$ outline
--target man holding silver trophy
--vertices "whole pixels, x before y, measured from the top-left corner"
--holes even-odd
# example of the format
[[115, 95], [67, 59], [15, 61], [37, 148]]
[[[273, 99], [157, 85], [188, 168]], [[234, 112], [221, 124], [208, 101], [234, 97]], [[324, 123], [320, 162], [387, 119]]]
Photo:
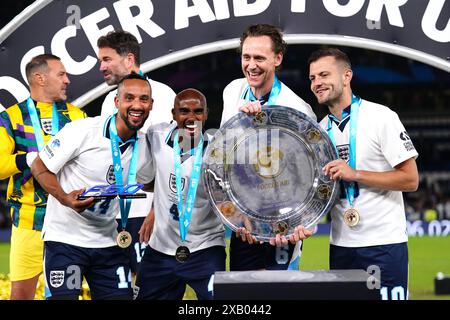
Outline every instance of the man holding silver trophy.
[[332, 161], [324, 166], [323, 172], [335, 181], [341, 181], [341, 198], [331, 210], [330, 269], [350, 269], [379, 270], [381, 286], [380, 292], [383, 299], [408, 299], [408, 255], [405, 211], [403, 201], [402, 192], [411, 192], [417, 190], [419, 178], [415, 159], [418, 154], [397, 114], [387, 107], [364, 100], [354, 94], [350, 85], [353, 75], [349, 57], [336, 47], [314, 51], [309, 58], [311, 89], [319, 103], [327, 106], [330, 113], [319, 123], [327, 132], [338, 151], [340, 159]]
[[[267, 220], [267, 215], [272, 215], [281, 208], [269, 208], [269, 203], [253, 208], [237, 208], [244, 203], [254, 203], [255, 198], [266, 197], [266, 202], [270, 202], [270, 195], [283, 193], [283, 188], [290, 190], [288, 195], [292, 196], [291, 186], [281, 186], [287, 183], [289, 170], [284, 170], [285, 178], [275, 177], [276, 166], [285, 162], [284, 167], [291, 162], [288, 155], [274, 145], [261, 143], [261, 147], [253, 152], [250, 159], [240, 159], [252, 163], [248, 170], [253, 170], [250, 175], [259, 181], [247, 187], [257, 192], [264, 189], [263, 193], [247, 200], [234, 198], [229, 201], [217, 198], [217, 210], [236, 233], [232, 235], [230, 246], [230, 271], [236, 271], [266, 269], [273, 270], [298, 269], [302, 240], [313, 233], [299, 225], [292, 233], [291, 243], [283, 236], [288, 229], [281, 221], [277, 228], [283, 231], [263, 239], [255, 237], [262, 226], [268, 227], [266, 223], [251, 226], [257, 219], [249, 219], [239, 227], [239, 223], [233, 224], [225, 215], [239, 215], [246, 219], [252, 210], [257, 215], [266, 208], [268, 213], [262, 213], [261, 220]], [[288, 115], [291, 119], [283, 122], [293, 122], [300, 120], [315, 123], [316, 117], [310, 106], [277, 78], [276, 71], [282, 62], [286, 46], [279, 29], [271, 25], [257, 24], [248, 27], [243, 33], [240, 40], [241, 64], [245, 78], [237, 79], [228, 84], [223, 93], [224, 106], [222, 116], [221, 126], [241, 111], [248, 114], [248, 119], [255, 115], [256, 123], [266, 121], [267, 113], [259, 113], [262, 105], [281, 105], [296, 109], [302, 116], [283, 111], [278, 118]], [[243, 180], [251, 181], [251, 176], [234, 184], [237, 198], [241, 194], [252, 195], [243, 189]], [[272, 199], [287, 211], [280, 215], [289, 216], [296, 210], [290, 208], [279, 199]], [[231, 179], [240, 175], [237, 171], [242, 169], [238, 163], [235, 173], [231, 170], [218, 179]], [[247, 140], [235, 152], [245, 154], [245, 148], [253, 138], [259, 141], [267, 137], [252, 137]], [[228, 123], [222, 135], [227, 135], [226, 130], [230, 132], [240, 126]], [[221, 168], [209, 167], [212, 181]], [[216, 153], [222, 153], [219, 138]], [[276, 223], [277, 217], [270, 217], [271, 224]], [[278, 120], [272, 125], [281, 125]], [[298, 140], [286, 142], [296, 144]], [[214, 161], [214, 156], [207, 156]], [[268, 139], [274, 143], [276, 139]], [[286, 200], [290, 197], [285, 193]], [[239, 212], [246, 213], [241, 216]], [[295, 183], [294, 179], [289, 183]]]

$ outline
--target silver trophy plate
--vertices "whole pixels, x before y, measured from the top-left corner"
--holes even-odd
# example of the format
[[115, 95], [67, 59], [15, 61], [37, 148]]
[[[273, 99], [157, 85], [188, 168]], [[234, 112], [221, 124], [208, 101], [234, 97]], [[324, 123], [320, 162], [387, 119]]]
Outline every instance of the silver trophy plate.
[[207, 147], [204, 158], [203, 175], [209, 198], [214, 210], [226, 225], [235, 231], [239, 228], [244, 227], [259, 240], [266, 241], [278, 234], [288, 237], [299, 224], [312, 229], [331, 208], [337, 198], [339, 184], [323, 174], [322, 167], [330, 161], [337, 158], [336, 150], [326, 132], [315, 122], [305, 114], [292, 108], [272, 105], [263, 107], [261, 112], [254, 116], [250, 116], [244, 113], [237, 114], [221, 127]]

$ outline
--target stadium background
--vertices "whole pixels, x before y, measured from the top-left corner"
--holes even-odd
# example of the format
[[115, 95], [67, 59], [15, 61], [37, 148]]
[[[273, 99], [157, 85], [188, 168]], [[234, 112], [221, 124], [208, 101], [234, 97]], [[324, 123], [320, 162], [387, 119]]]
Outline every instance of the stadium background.
[[[433, 295], [435, 275], [440, 272], [450, 276], [450, 96], [450, 73], [432, 67], [406, 58], [364, 49], [344, 47], [352, 61], [355, 76], [352, 85], [355, 92], [366, 99], [387, 105], [398, 113], [417, 149], [420, 155], [417, 161], [420, 174], [420, 183], [418, 191], [404, 194], [410, 237], [409, 243], [410, 263], [410, 299], [450, 299], [450, 295], [446, 296], [437, 296]], [[220, 121], [223, 88], [233, 79], [241, 77], [240, 60], [236, 50], [225, 50], [188, 59], [160, 68], [149, 73], [150, 77], [169, 85], [177, 92], [188, 87], [195, 87], [206, 94], [210, 111], [207, 127], [217, 128]], [[309, 53], [319, 45], [290, 45], [279, 73], [280, 79], [284, 82], [312, 106], [318, 117], [322, 118], [326, 110], [324, 106], [318, 106], [310, 90], [306, 62]], [[0, 299], [7, 299], [9, 292], [7, 276], [9, 265], [9, 243], [10, 220], [5, 199], [7, 180], [2, 180], [0, 184]], [[318, 234], [306, 242], [301, 269], [328, 269], [328, 222], [326, 218], [319, 227]], [[3, 1], [0, 5], [0, 29], [22, 10], [34, 1]], [[103, 95], [83, 108], [91, 116], [99, 115]], [[193, 298], [191, 292], [185, 298]]]

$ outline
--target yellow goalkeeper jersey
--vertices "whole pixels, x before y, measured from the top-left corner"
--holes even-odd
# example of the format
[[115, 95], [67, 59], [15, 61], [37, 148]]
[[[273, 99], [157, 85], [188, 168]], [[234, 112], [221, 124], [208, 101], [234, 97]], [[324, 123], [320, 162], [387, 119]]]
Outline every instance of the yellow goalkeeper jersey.
[[[26, 100], [8, 108], [0, 114], [0, 180], [8, 178], [7, 198], [11, 213], [12, 222], [16, 227], [40, 231], [42, 228], [48, 195], [40, 185], [34, 180], [26, 161], [26, 156], [28, 152], [38, 151], [37, 143]], [[40, 123], [40, 127], [45, 144], [50, 140], [52, 131], [52, 115], [53, 103], [34, 102]], [[85, 113], [77, 107], [65, 102], [56, 102], [59, 129], [69, 122], [86, 117]]]

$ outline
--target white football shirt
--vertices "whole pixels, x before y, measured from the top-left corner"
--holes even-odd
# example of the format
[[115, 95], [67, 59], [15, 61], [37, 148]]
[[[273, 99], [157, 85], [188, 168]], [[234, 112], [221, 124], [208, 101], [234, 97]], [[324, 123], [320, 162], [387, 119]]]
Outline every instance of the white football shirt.
[[[221, 126], [227, 121], [235, 115], [239, 113], [239, 108], [248, 102], [242, 97], [248, 86], [249, 85], [245, 77], [233, 81], [226, 86], [223, 92], [223, 109], [221, 122]], [[295, 109], [304, 113], [315, 121], [318, 119], [312, 110], [311, 106], [298, 96], [288, 87], [283, 83], [281, 83], [281, 90], [275, 102], [277, 105], [286, 106]]]
[[[115, 183], [110, 141], [106, 134], [109, 122], [109, 117], [100, 117], [82, 119], [68, 124], [54, 136], [39, 154], [40, 157], [49, 170], [57, 175], [58, 180], [63, 190], [68, 193], [74, 190]], [[44, 241], [55, 241], [88, 248], [102, 248], [116, 245], [117, 228], [116, 217], [119, 207], [119, 199], [104, 200], [87, 209], [80, 214], [70, 208], [63, 205], [51, 195], [49, 195], [42, 234]], [[139, 133], [139, 154], [137, 166], [137, 171], [149, 164], [146, 140], [143, 133]], [[123, 183], [127, 184], [129, 166], [133, 150], [132, 143], [121, 154], [121, 162], [123, 169]]]
[[[225, 246], [224, 233], [224, 228], [220, 219], [213, 211], [208, 201], [202, 176], [198, 186], [190, 223], [185, 242], [180, 241], [179, 221], [177, 217], [177, 199], [173, 145], [171, 138], [171, 134], [176, 127], [176, 123], [162, 123], [155, 126], [150, 127], [147, 133], [147, 142], [152, 156], [153, 170], [142, 171], [141, 182], [148, 183], [155, 178], [154, 197], [155, 223], [149, 244], [152, 248], [167, 255], [174, 255], [177, 248], [182, 245], [186, 246], [193, 252], [213, 246]], [[194, 156], [187, 154], [182, 160], [182, 182], [183, 208], [185, 204], [194, 160]]]
[[[173, 107], [176, 94], [170, 87], [160, 82], [152, 80], [147, 78], [152, 88], [152, 96], [154, 100], [153, 107], [148, 118], [145, 123], [141, 131], [145, 134], [150, 126], [160, 123], [166, 122], [170, 122], [173, 118], [171, 111]], [[131, 207], [129, 214], [129, 218], [144, 217], [149, 213], [153, 197], [153, 193], [149, 192], [146, 192], [148, 201], [133, 201]], [[113, 114], [116, 110], [114, 99], [117, 93], [117, 89], [112, 91], [106, 96], [102, 105], [101, 115], [105, 116]], [[117, 217], [120, 218], [120, 212]]]
[[[346, 198], [340, 199], [331, 211], [332, 223], [330, 243], [338, 246], [349, 247], [360, 247], [407, 242], [406, 220], [402, 192], [396, 191], [383, 190], [359, 184], [359, 195], [354, 201], [354, 208], [360, 213], [360, 220], [358, 225], [351, 228], [346, 225], [343, 219], [343, 214], [350, 206]], [[364, 100], [362, 100], [358, 115], [356, 141], [356, 169], [377, 172], [393, 171], [394, 167], [404, 161], [419, 156], [397, 114], [387, 107]], [[332, 121], [332, 128], [334, 137], [340, 157], [348, 162], [350, 120], [341, 119], [342, 123], [346, 121], [345, 127], [341, 124], [341, 130], [336, 122]], [[319, 124], [326, 130], [328, 126], [328, 115]]]

